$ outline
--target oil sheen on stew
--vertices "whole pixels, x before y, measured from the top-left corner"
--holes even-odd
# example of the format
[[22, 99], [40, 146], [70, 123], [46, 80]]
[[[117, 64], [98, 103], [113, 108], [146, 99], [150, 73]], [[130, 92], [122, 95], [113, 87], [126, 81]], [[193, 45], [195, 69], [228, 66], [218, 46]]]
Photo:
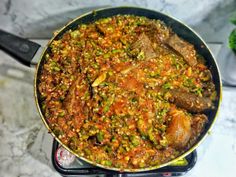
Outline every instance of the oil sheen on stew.
[[54, 133], [62, 142], [79, 155], [96, 163], [109, 167], [124, 169], [140, 169], [159, 165], [169, 161], [189, 149], [197, 140], [208, 120], [204, 112], [214, 108], [213, 102], [216, 98], [215, 86], [212, 80], [211, 73], [205, 64], [204, 58], [197, 54], [193, 45], [182, 39], [177, 35], [161, 21], [153, 20], [143, 17], [128, 15], [118, 15], [112, 17], [101, 19], [90, 24], [83, 24], [73, 31], [69, 30], [58, 40], [54, 40], [50, 46], [50, 52], [46, 54], [45, 62], [40, 77], [40, 83], [38, 87], [41, 96], [43, 113], [50, 127]]

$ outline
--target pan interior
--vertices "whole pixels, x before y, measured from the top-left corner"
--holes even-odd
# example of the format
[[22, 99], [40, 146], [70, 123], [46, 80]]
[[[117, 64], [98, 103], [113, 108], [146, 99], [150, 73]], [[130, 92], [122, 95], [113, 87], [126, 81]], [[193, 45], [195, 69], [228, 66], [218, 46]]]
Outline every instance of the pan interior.
[[[199, 140], [196, 144], [181, 156], [165, 164], [155, 167], [142, 169], [126, 170], [123, 171], [146, 171], [152, 169], [161, 168], [159, 167], [165, 166], [184, 156], [185, 156], [194, 150], [210, 129], [215, 120], [219, 106], [220, 102], [221, 94], [221, 82], [219, 72], [215, 61], [209, 49], [200, 37], [188, 27], [184, 24], [173, 18], [161, 13], [154, 11], [140, 8], [132, 7], [119, 7], [117, 8], [111, 8], [99, 10], [84, 15], [74, 20], [60, 30], [57, 35], [54, 36], [47, 46], [49, 46], [53, 40], [57, 40], [61, 38], [66, 31], [71, 30], [75, 30], [78, 26], [78, 25], [91, 23], [102, 18], [110, 17], [115, 15], [122, 14], [120, 15], [129, 14], [139, 16], [144, 16], [150, 19], [157, 19], [162, 21], [169, 27], [178, 35], [182, 38], [191, 43], [194, 44], [196, 51], [206, 59], [206, 64], [210, 70], [213, 77], [213, 81], [215, 85], [218, 99], [215, 102], [215, 109], [210, 111], [204, 112], [207, 116], [209, 121], [207, 123], [203, 133], [200, 135]], [[45, 54], [50, 53], [50, 49], [51, 48], [47, 47], [42, 56], [39, 64], [38, 65], [35, 84], [35, 88], [36, 100], [38, 107], [40, 113], [43, 120], [50, 132], [52, 132], [49, 127], [42, 111], [42, 100], [40, 99], [40, 95], [38, 89], [39, 82], [39, 77], [41, 74], [45, 60]], [[90, 163], [94, 163], [86, 159], [82, 158], [84, 160]], [[113, 170], [119, 170], [121, 169], [111, 168]], [[55, 138], [61, 143], [57, 137]], [[103, 167], [101, 164], [97, 166]], [[52, 133], [54, 137], [56, 136]], [[70, 149], [66, 147], [68, 149], [71, 151]]]

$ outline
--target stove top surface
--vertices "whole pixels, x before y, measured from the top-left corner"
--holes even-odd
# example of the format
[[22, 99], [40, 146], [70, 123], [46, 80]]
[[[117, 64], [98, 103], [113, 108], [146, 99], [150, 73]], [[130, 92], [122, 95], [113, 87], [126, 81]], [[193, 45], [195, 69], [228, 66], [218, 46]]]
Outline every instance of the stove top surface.
[[193, 152], [184, 158], [169, 166], [164, 167], [156, 170], [154, 170], [143, 172], [128, 173], [126, 172], [123, 173], [110, 170], [103, 169], [89, 164], [78, 158], [77, 158], [62, 147], [60, 145], [56, 140], [53, 141], [52, 154], [52, 163], [56, 171], [60, 173], [60, 174], [65, 177], [76, 176], [85, 175], [114, 176], [133, 176], [137, 177], [146, 176], [181, 176], [185, 174], [193, 168], [196, 163], [197, 158], [197, 154], [196, 151]]

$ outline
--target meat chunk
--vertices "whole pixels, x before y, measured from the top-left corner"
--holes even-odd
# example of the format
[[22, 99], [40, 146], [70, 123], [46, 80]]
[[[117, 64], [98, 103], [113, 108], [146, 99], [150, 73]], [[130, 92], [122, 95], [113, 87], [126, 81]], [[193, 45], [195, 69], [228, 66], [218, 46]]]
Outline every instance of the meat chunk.
[[212, 106], [212, 102], [209, 97], [208, 99], [206, 96], [206, 98], [197, 96], [195, 94], [186, 92], [182, 90], [178, 89], [173, 89], [175, 90], [170, 90], [170, 96], [171, 94], [169, 101], [173, 102], [179, 107], [187, 110], [194, 113], [198, 113], [211, 108]]
[[88, 90], [86, 89], [86, 85], [82, 85], [81, 82], [82, 82], [81, 77], [80, 75], [74, 82], [71, 86], [69, 90], [63, 103], [69, 114], [73, 114], [73, 112], [77, 112], [76, 109], [74, 109], [75, 106], [76, 108], [79, 103], [80, 105], [80, 101], [79, 101], [82, 96], [83, 96], [83, 92], [80, 91], [84, 90]]
[[193, 66], [197, 64], [196, 52], [193, 45], [187, 42], [180, 38], [175, 34], [170, 37], [169, 38], [166, 42], [168, 45], [176, 51], [183, 56], [184, 60], [189, 64], [187, 65]]
[[88, 117], [89, 113], [89, 108], [88, 108], [86, 99], [87, 99], [90, 97], [88, 84], [87, 83], [85, 77], [80, 74], [79, 75], [70, 88], [68, 93], [63, 103], [63, 104], [67, 111], [69, 115], [73, 116], [74, 118], [74, 124], [76, 128], [80, 128], [83, 123], [84, 120]]
[[138, 49], [140, 50], [144, 53], [145, 59], [148, 59], [146, 60], [157, 57], [157, 55], [154, 50], [151, 42], [147, 35], [146, 36], [143, 32], [139, 37], [137, 41], [133, 43], [133, 45], [131, 46], [133, 50]]
[[182, 148], [186, 146], [191, 136], [191, 121], [190, 117], [186, 115], [183, 111], [177, 110], [173, 110], [175, 111], [170, 112], [170, 114], [172, 117], [171, 121], [167, 129], [166, 133], [166, 137], [168, 141], [169, 145], [178, 148]]
[[214, 91], [215, 90], [215, 86], [213, 82], [211, 80], [210, 82], [204, 83], [203, 86], [203, 96], [208, 97], [210, 97]]
[[145, 31], [145, 34], [149, 37], [152, 42], [157, 43], [162, 43], [164, 42], [169, 38], [170, 34], [170, 30], [164, 25], [160, 21], [156, 22], [153, 22], [153, 21], [147, 24], [147, 29], [149, 30]]
[[202, 132], [205, 126], [205, 125], [208, 121], [208, 119], [206, 115], [204, 114], [196, 114], [192, 119], [192, 137], [199, 137], [199, 136]]

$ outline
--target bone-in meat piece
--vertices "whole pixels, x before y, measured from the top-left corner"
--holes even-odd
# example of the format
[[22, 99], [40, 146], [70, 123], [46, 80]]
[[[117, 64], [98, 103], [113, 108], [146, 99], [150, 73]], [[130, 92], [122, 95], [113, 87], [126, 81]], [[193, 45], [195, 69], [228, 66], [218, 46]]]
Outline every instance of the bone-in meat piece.
[[169, 38], [166, 42], [167, 44], [181, 55], [182, 55], [184, 59], [188, 64], [188, 65], [193, 66], [197, 64], [196, 53], [196, 52], [193, 45], [187, 42], [180, 38], [175, 34], [170, 37]]
[[181, 148], [185, 147], [189, 140], [191, 136], [191, 118], [184, 113], [184, 112], [180, 110], [176, 110], [171, 112], [170, 113], [170, 114], [172, 117], [171, 121], [167, 129], [166, 135], [169, 145], [177, 148]]
[[170, 90], [171, 98], [170, 96], [170, 101], [175, 103], [178, 107], [185, 109], [188, 111], [195, 113], [198, 113], [211, 108], [212, 106], [212, 101], [207, 97], [200, 97], [196, 95], [193, 93], [189, 93], [179, 89], [173, 89], [175, 90]]
[[151, 42], [149, 38], [143, 33], [139, 36], [139, 37], [137, 41], [133, 43], [132, 47], [131, 45], [132, 49], [138, 49], [142, 51], [143, 53], [144, 51], [145, 59], [148, 59], [146, 60], [157, 57], [157, 55], [154, 50]]

